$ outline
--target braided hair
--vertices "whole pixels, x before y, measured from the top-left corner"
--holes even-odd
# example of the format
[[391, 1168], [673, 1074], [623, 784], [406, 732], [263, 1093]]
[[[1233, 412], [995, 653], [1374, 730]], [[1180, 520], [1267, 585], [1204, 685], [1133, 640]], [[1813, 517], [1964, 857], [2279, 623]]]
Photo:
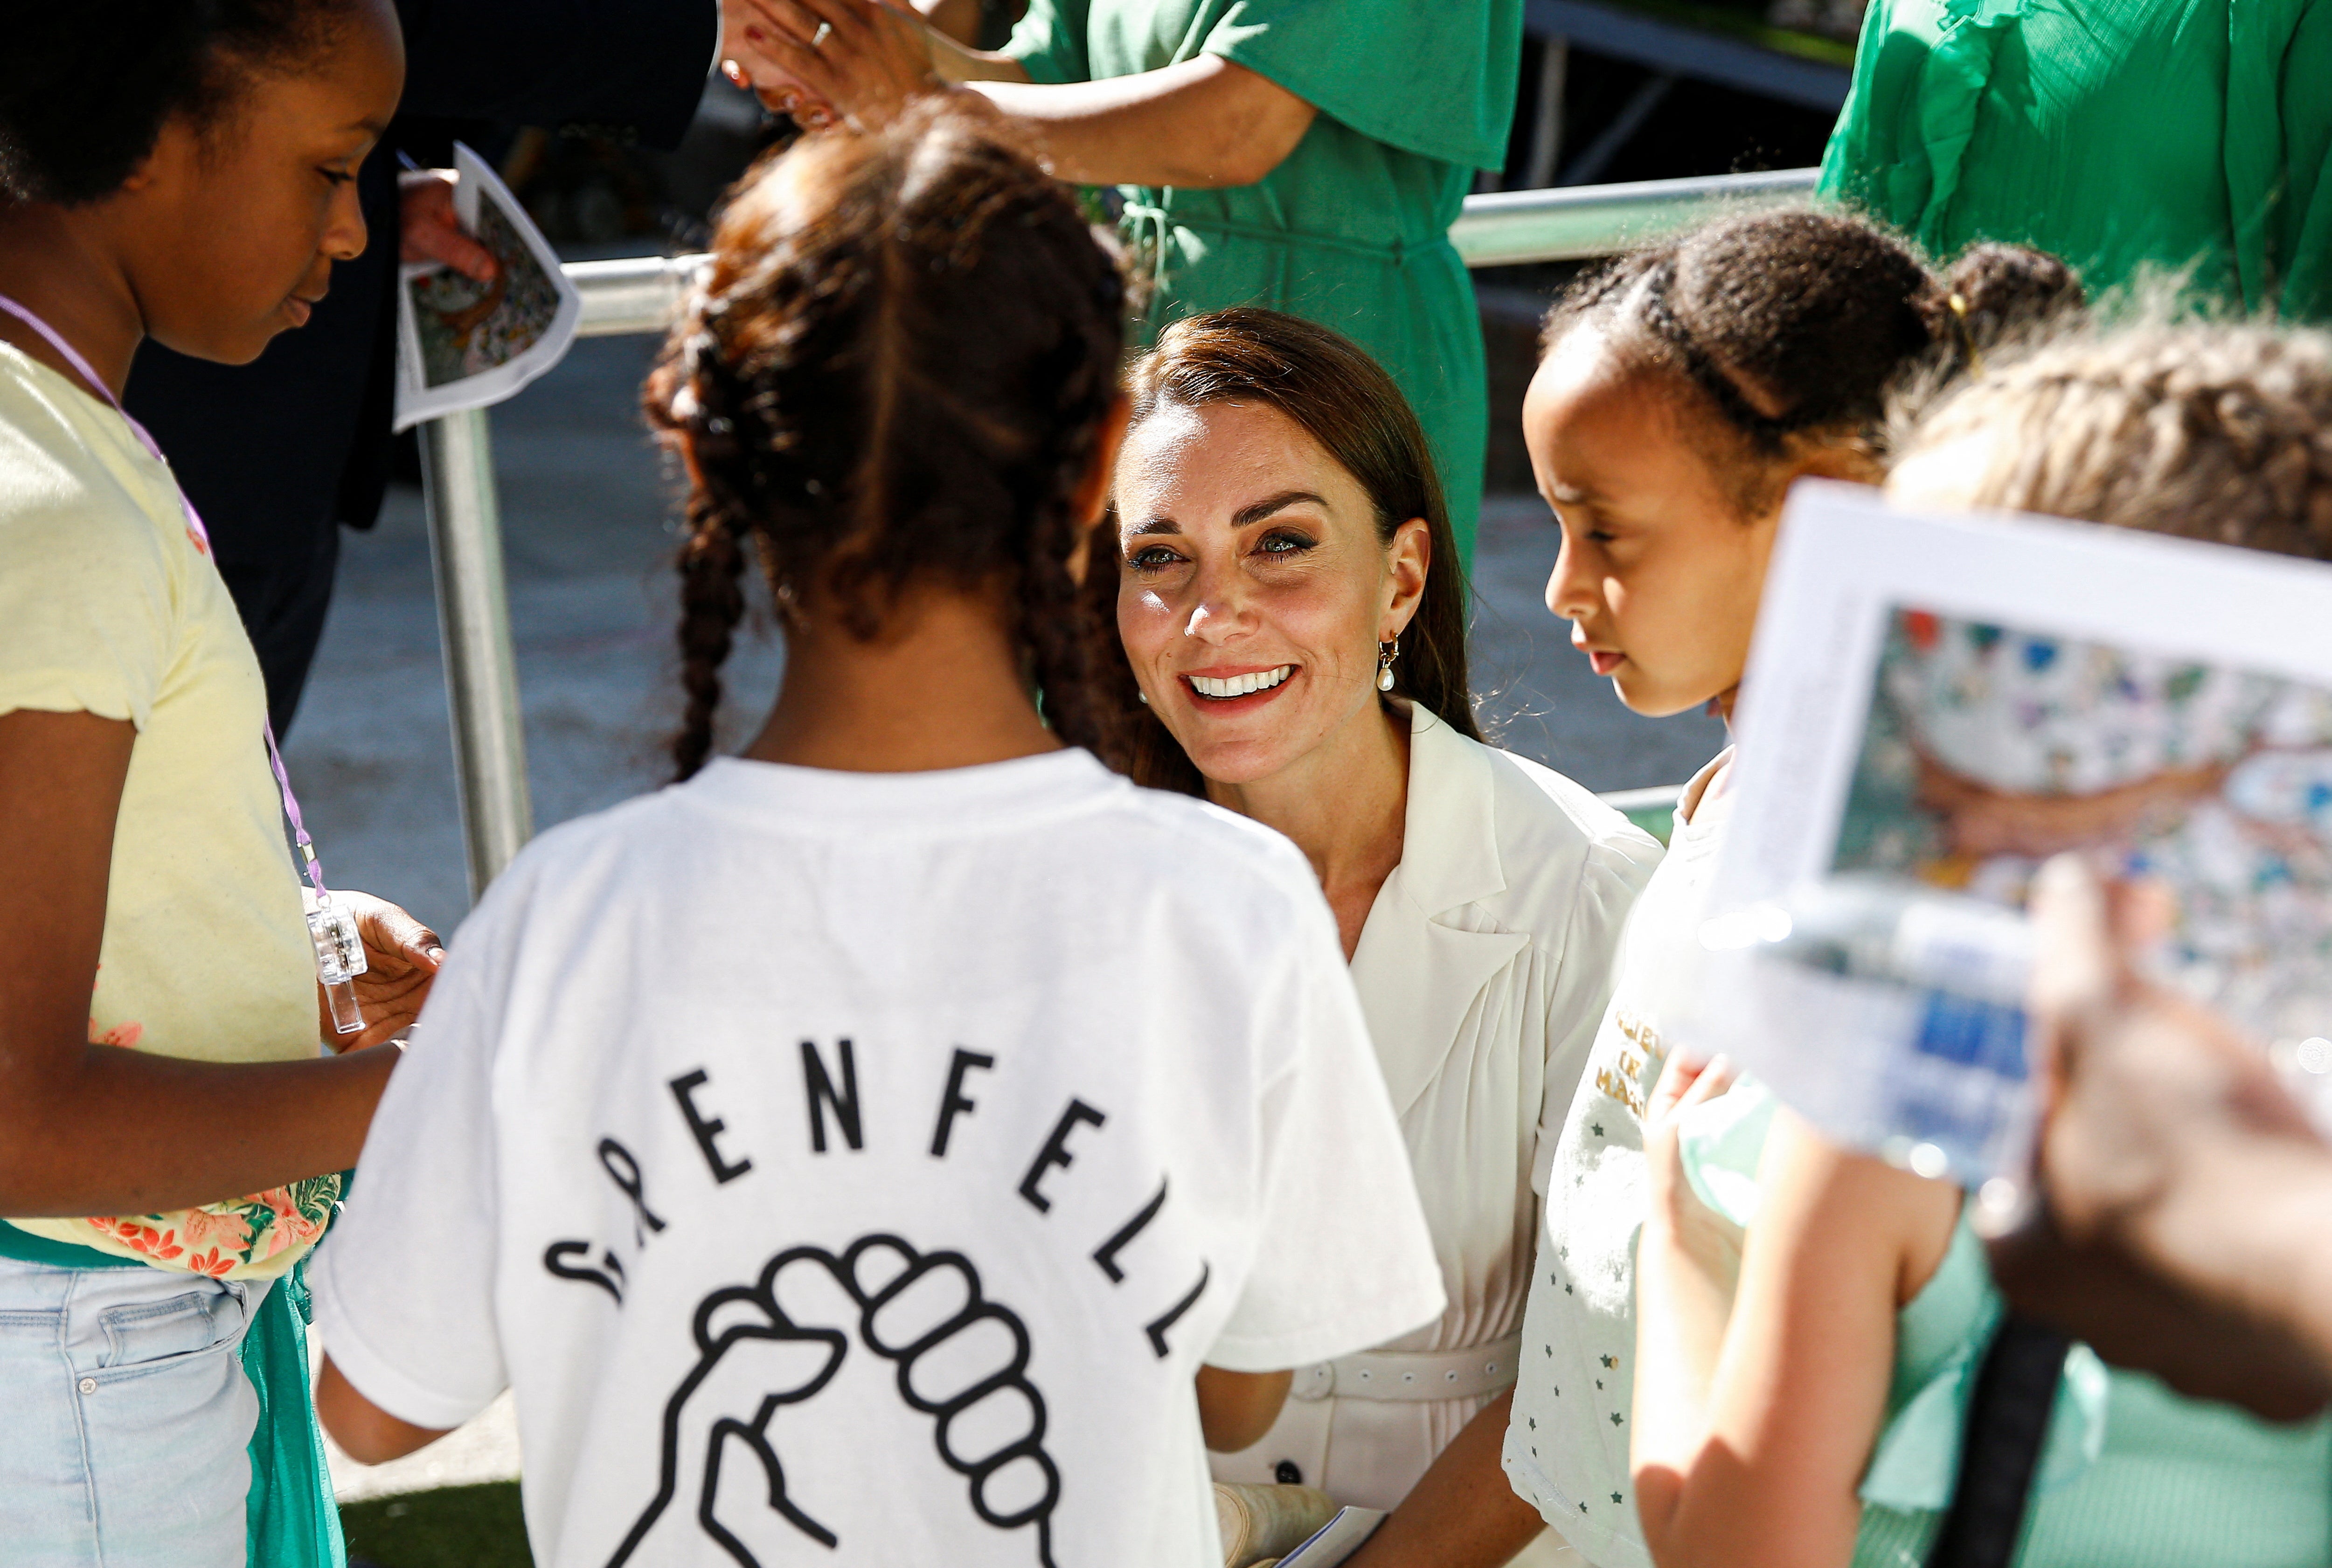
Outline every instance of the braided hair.
[[116, 192], [151, 152], [164, 123], [181, 113], [205, 129], [225, 115], [252, 72], [292, 70], [331, 44], [357, 4], [350, 0], [0, 0], [0, 203], [37, 201], [74, 206]]
[[1772, 504], [1775, 468], [1805, 439], [1846, 442], [1878, 456], [1890, 390], [1915, 379], [1943, 379], [1980, 361], [1983, 353], [2082, 303], [2079, 282], [2060, 259], [2019, 245], [1975, 245], [1939, 275], [1906, 243], [1864, 219], [1832, 211], [1786, 209], [1721, 217], [1676, 238], [1638, 250], [1578, 282], [1550, 312], [1542, 337], [1543, 353], [1583, 324], [1600, 328], [1626, 366], [1669, 373], [1689, 389], [1701, 416], [1687, 426], [1719, 470], [1733, 478], [1737, 505], [1751, 514]]
[[1106, 712], [1089, 688], [1096, 632], [1068, 562], [1085, 542], [1075, 501], [1116, 398], [1125, 292], [1118, 262], [1063, 188], [1010, 145], [992, 117], [942, 101], [922, 104], [874, 134], [816, 136], [763, 164], [741, 185], [717, 230], [712, 261], [650, 378], [644, 404], [653, 426], [686, 451], [693, 479], [680, 560], [684, 721], [671, 748], [678, 779], [698, 771], [712, 749], [722, 667], [744, 608], [743, 563], [756, 554], [789, 626], [812, 594], [856, 637], [873, 638], [902, 590], [922, 582], [1005, 592], [1015, 636], [1050, 727], [1068, 743], [1113, 751]]
[[2033, 512], [2332, 561], [2332, 334], [2266, 324], [2216, 325], [2191, 322], [2072, 331], [2039, 343], [1899, 416], [1898, 461], [1974, 436], [1966, 460], [1976, 466], [1966, 499], [1976, 505]]

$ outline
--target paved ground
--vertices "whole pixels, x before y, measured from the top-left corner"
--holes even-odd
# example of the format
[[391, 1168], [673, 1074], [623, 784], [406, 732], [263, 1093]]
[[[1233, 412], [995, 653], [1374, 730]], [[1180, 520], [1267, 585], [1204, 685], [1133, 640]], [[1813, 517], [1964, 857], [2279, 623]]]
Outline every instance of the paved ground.
[[[581, 342], [565, 363], [494, 416], [514, 626], [538, 827], [608, 805], [663, 781], [660, 745], [677, 715], [668, 490], [636, 416], [636, 387], [651, 351], [645, 339]], [[348, 537], [337, 598], [310, 689], [285, 752], [308, 818], [334, 880], [394, 899], [449, 933], [468, 908], [427, 550], [418, 492], [396, 490], [376, 531]], [[1539, 601], [1557, 537], [1535, 497], [1503, 496], [1486, 505], [1477, 569], [1476, 684], [1505, 743], [1604, 790], [1681, 781], [1721, 743], [1721, 725], [1698, 716], [1653, 722], [1629, 714], [1567, 646], [1566, 629]], [[460, 1434], [400, 1463], [367, 1471], [334, 1455], [335, 1478], [345, 1499], [501, 1478], [517, 1473], [516, 1437], [506, 1399]], [[740, 728], [767, 708], [781, 662], [771, 641], [748, 638], [733, 659], [733, 722]]]

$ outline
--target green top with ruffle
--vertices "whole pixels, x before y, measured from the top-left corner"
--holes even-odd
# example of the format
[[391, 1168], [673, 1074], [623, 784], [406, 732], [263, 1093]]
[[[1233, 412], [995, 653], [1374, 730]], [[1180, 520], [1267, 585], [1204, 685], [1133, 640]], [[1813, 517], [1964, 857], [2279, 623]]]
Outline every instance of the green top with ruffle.
[[1939, 258], [1986, 239], [2032, 244], [2073, 263], [2093, 292], [2123, 282], [2146, 265], [2188, 273], [2199, 292], [2252, 311], [2275, 304], [2288, 320], [2332, 320], [2332, 7], [2318, 0], [1873, 0], [1867, 10], [1851, 90], [1824, 155], [1820, 189], [1905, 230]]
[[[2268, 1425], [2232, 1407], [2184, 1399], [2150, 1376], [2106, 1366], [2085, 1345], [2069, 1354], [2035, 1485], [2017, 1568], [2292, 1568], [2332, 1563], [2332, 1417], [2293, 1426]], [[1859, 1490], [1866, 1506], [1853, 1561], [1858, 1568], [1919, 1568], [1953, 1495], [1976, 1374], [2004, 1307], [1964, 1209], [1942, 1262], [1919, 1294], [1897, 1314], [1896, 1357], [1884, 1423]], [[1776, 1103], [1763, 1085], [1746, 1080], [1690, 1114], [1681, 1138], [1687, 1173], [1703, 1201], [1745, 1227], [1754, 1219], [1757, 1165]]]

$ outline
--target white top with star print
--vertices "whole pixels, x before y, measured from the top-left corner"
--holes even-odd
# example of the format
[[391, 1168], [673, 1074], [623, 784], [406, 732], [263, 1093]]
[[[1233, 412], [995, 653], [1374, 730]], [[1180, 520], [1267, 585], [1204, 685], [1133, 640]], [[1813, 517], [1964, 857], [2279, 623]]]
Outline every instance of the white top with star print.
[[1669, 849], [1635, 906], [1619, 946], [1614, 990], [1553, 1158], [1523, 1330], [1522, 1361], [1502, 1462], [1515, 1488], [1595, 1568], [1652, 1568], [1637, 1515], [1629, 1464], [1635, 1336], [1632, 1267], [1634, 1243], [1646, 1209], [1641, 1115], [1675, 1040], [1663, 1034], [1664, 1022], [1685, 1015], [1696, 967], [1697, 932], [1718, 857], [1731, 797], [1709, 787], [1731, 755], [1729, 749], [1698, 772], [1684, 790]]

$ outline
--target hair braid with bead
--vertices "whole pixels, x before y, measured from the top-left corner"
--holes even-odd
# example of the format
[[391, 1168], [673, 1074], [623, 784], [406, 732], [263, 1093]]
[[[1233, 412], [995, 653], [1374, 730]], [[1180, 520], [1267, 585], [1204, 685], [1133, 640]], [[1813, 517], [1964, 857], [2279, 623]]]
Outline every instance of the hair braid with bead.
[[741, 185], [720, 225], [712, 262], [649, 380], [645, 403], [651, 423], [689, 457], [688, 538], [681, 554], [684, 719], [672, 749], [679, 778], [691, 776], [712, 751], [722, 669], [744, 608], [742, 567], [750, 545], [769, 578], [779, 620], [794, 625], [811, 588], [855, 636], [874, 637], [903, 589], [925, 581], [1007, 593], [1012, 628], [1050, 726], [1067, 742], [1113, 751], [1109, 712], [1088, 690], [1094, 626], [1067, 565], [1086, 524], [1075, 504], [1116, 394], [1125, 293], [1117, 259], [1064, 189], [1009, 145], [997, 122], [967, 108], [932, 104], [867, 136], [816, 136], [760, 167]]

